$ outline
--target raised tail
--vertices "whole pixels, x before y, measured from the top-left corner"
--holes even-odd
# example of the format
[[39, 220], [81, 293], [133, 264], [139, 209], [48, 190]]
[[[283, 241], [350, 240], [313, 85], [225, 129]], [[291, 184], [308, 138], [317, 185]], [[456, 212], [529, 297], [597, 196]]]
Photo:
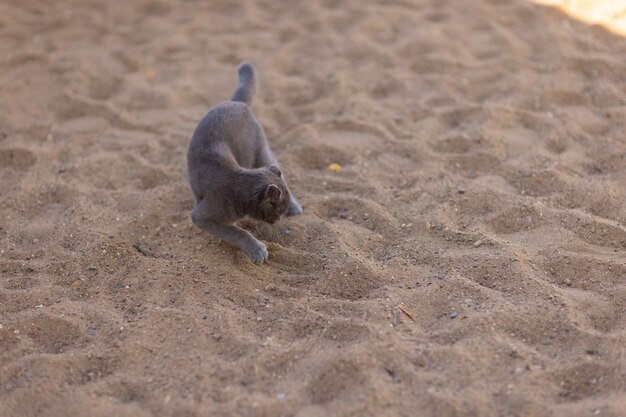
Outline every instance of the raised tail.
[[239, 84], [230, 101], [242, 102], [251, 105], [256, 87], [255, 74], [254, 69], [250, 63], [243, 63], [238, 68]]

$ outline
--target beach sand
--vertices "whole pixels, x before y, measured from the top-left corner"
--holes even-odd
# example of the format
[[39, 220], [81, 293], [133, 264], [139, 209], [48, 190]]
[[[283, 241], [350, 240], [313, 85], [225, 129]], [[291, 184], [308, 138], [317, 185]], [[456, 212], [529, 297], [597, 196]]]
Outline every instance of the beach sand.
[[[0, 416], [199, 416], [625, 416], [626, 402], [626, 40], [606, 26], [584, 24], [559, 9], [519, 0], [272, 1], [14, 1], [0, 5]], [[190, 224], [193, 198], [186, 179], [186, 149], [194, 127], [210, 106], [229, 98], [237, 82], [236, 66], [246, 59], [255, 64], [260, 81], [253, 108], [305, 213], [272, 226], [248, 221], [242, 224], [269, 245], [269, 263], [255, 267], [241, 250], [220, 242]]]

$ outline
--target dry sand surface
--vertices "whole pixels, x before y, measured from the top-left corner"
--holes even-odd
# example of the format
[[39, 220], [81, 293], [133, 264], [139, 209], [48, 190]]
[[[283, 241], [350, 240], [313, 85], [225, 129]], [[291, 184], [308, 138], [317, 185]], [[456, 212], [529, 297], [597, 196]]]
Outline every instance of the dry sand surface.
[[[626, 400], [626, 40], [603, 27], [581, 23], [560, 10], [520, 0], [265, 1], [4, 1], [0, 10], [0, 416], [175, 416], [625, 416]], [[242, 252], [193, 227], [188, 216], [194, 202], [186, 180], [185, 152], [193, 129], [210, 106], [229, 97], [236, 84], [236, 65], [246, 59], [256, 64], [260, 83], [253, 107], [306, 213], [274, 225], [243, 223], [270, 246], [270, 263], [257, 268]], [[332, 162], [343, 166], [339, 173], [327, 169]]]

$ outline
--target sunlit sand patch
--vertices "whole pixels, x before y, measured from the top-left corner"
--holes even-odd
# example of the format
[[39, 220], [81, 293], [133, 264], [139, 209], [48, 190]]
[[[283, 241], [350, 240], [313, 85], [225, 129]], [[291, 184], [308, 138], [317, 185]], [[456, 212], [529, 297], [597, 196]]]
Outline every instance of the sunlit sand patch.
[[614, 32], [626, 37], [626, 0], [529, 0], [535, 3], [557, 7], [569, 15], [586, 23], [591, 24], [599, 24]]

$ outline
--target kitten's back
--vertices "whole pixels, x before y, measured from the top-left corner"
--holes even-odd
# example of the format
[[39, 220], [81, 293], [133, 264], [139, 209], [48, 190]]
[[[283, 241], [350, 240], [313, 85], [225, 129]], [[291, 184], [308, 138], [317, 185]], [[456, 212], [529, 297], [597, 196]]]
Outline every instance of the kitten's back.
[[238, 67], [239, 83], [230, 101], [221, 103], [211, 108], [198, 125], [193, 135], [187, 155], [189, 180], [192, 188], [197, 197], [202, 195], [218, 184], [224, 183], [229, 176], [243, 168], [248, 169], [257, 168], [260, 155], [266, 153], [267, 144], [264, 132], [249, 107], [253, 98], [256, 86], [254, 69], [250, 64], [244, 63]]
[[[210, 109], [195, 130], [189, 149], [188, 159], [189, 165], [205, 164], [209, 162], [231, 162], [219, 159], [234, 159], [241, 167], [253, 168], [260, 149], [267, 145], [263, 130], [251, 111], [250, 107], [256, 88], [256, 78], [253, 66], [248, 63], [243, 63], [238, 67], [239, 83], [230, 101], [221, 103]], [[229, 152], [224, 154], [224, 146], [215, 146], [221, 142], [227, 145]]]
[[[247, 105], [237, 102], [225, 102], [217, 105], [208, 112], [201, 121], [195, 131], [190, 144], [188, 158], [190, 166], [198, 164], [221, 162], [231, 162], [219, 160], [233, 158], [240, 167], [252, 168], [257, 147], [256, 138], [259, 134], [259, 126]], [[225, 153], [226, 148], [229, 152]]]

